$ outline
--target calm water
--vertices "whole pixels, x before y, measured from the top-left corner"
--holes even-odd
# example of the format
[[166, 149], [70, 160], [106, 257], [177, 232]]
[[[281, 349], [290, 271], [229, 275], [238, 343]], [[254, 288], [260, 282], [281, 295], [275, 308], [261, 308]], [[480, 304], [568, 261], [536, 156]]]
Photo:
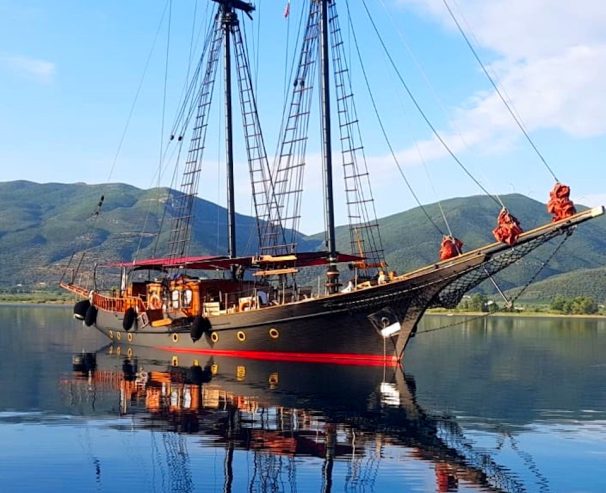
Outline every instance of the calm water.
[[[340, 492], [513, 491], [606, 492], [606, 320], [498, 318], [484, 319], [418, 335], [409, 345], [403, 372], [391, 369], [265, 362], [247, 360], [192, 358], [136, 348], [110, 346], [93, 330], [70, 319], [70, 308], [2, 306], [0, 314], [0, 492], [88, 491], [211, 492]], [[97, 353], [95, 371], [73, 371], [72, 354], [83, 350]], [[431, 330], [456, 321], [454, 317], [429, 317], [421, 329]]]

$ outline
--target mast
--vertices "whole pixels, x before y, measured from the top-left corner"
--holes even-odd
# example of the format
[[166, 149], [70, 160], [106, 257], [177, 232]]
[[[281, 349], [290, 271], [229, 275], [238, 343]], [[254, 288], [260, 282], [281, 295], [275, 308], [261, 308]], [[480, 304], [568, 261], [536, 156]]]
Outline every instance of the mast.
[[224, 43], [224, 75], [225, 97], [225, 116], [226, 150], [227, 196], [227, 205], [228, 217], [227, 221], [228, 233], [228, 254], [231, 259], [237, 256], [236, 246], [236, 235], [234, 177], [233, 132], [232, 97], [231, 54], [231, 37], [233, 28], [238, 22], [238, 18], [235, 9], [242, 10], [248, 15], [254, 10], [252, 4], [239, 0], [213, 0], [221, 5], [221, 15]]
[[337, 256], [335, 233], [333, 187], [332, 162], [331, 128], [330, 99], [329, 54], [329, 28], [328, 3], [335, 0], [319, 0], [321, 4], [320, 15], [320, 44], [321, 70], [320, 74], [321, 80], [321, 115], [322, 137], [322, 155], [325, 189], [324, 193], [325, 203], [325, 222], [327, 233], [328, 262], [326, 286], [329, 293], [334, 293], [338, 291], [339, 283], [339, 273], [336, 262]]
[[233, 259], [236, 255], [235, 201], [234, 190], [234, 169], [233, 146], [233, 128], [231, 74], [231, 28], [235, 15], [232, 10], [231, 5], [223, 3], [222, 22], [224, 37], [224, 80], [225, 102], [225, 121], [226, 143], [227, 202], [228, 216], [227, 222], [228, 232], [228, 256]]

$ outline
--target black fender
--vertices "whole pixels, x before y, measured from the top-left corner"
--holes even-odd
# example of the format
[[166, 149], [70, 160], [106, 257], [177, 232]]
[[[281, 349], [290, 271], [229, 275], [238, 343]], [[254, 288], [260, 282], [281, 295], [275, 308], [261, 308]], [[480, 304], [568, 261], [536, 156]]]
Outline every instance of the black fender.
[[123, 324], [122, 322], [123, 327], [126, 331], [130, 330], [134, 325], [137, 317], [137, 314], [134, 308], [130, 307], [126, 311], [123, 318]]
[[197, 341], [206, 333], [210, 332], [211, 328], [210, 321], [205, 317], [200, 316], [196, 316], [193, 321], [191, 326], [190, 333], [193, 342]]
[[79, 320], [84, 320], [87, 311], [90, 306], [90, 301], [87, 299], [79, 301], [74, 305], [73, 312], [73, 317]]
[[96, 307], [92, 305], [90, 305], [87, 310], [84, 319], [84, 323], [86, 326], [90, 326], [94, 325], [96, 321], [97, 311], [98, 311]]

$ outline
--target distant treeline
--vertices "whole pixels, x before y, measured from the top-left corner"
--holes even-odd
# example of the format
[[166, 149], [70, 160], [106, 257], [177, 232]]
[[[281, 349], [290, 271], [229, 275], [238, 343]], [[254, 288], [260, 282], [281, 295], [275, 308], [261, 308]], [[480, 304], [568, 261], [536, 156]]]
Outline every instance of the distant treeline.
[[548, 312], [564, 314], [588, 315], [606, 313], [604, 305], [597, 302], [594, 298], [587, 296], [582, 296], [568, 297], [561, 295], [555, 296], [549, 305], [522, 306], [509, 305], [505, 302], [498, 302], [479, 292], [464, 298], [457, 307], [459, 311], [482, 312], [486, 313], [491, 312], [531, 311], [540, 312]]
[[595, 314], [599, 312], [600, 307], [596, 301], [592, 297], [584, 296], [578, 296], [573, 298], [569, 298], [559, 295], [553, 299], [550, 308], [554, 311], [566, 314]]
[[[606, 304], [606, 266], [593, 269], [581, 269], [571, 272], [553, 276], [545, 280], [531, 284], [525, 291], [520, 299], [526, 302], [535, 303], [549, 304], [558, 297], [563, 297], [567, 299], [572, 299], [580, 297], [588, 297], [592, 298], [599, 304]], [[515, 296], [518, 290], [514, 289], [505, 293], [510, 297]]]

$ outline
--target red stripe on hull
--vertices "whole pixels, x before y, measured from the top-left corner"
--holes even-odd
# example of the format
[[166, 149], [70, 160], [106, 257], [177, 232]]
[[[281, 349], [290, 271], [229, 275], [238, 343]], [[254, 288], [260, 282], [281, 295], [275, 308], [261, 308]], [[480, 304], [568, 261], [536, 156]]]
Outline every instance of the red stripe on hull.
[[286, 352], [256, 351], [223, 350], [176, 348], [168, 346], [158, 346], [155, 348], [165, 351], [177, 353], [203, 354], [219, 356], [271, 361], [282, 361], [316, 363], [325, 363], [345, 365], [368, 366], [379, 366], [394, 367], [398, 365], [398, 359], [394, 356], [389, 356], [366, 354], [326, 353], [308, 353]]

